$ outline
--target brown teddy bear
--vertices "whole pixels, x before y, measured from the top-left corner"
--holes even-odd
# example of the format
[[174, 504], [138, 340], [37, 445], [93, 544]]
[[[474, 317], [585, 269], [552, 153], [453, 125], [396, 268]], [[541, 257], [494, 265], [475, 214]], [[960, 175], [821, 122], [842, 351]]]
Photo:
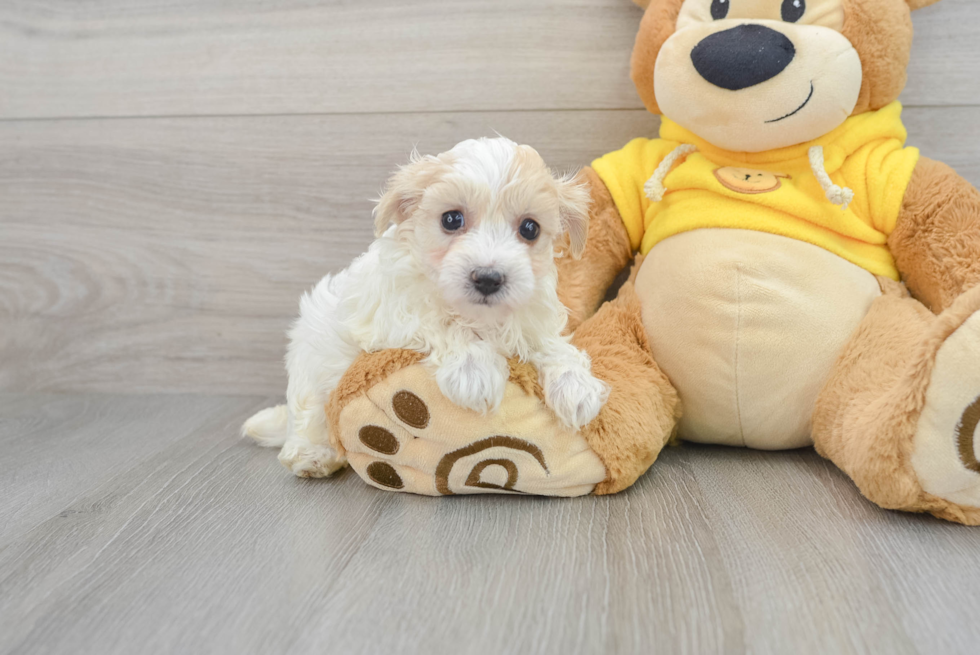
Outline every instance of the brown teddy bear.
[[[684, 440], [767, 449], [813, 446], [849, 475], [867, 497], [882, 507], [927, 512], [957, 522], [980, 524], [980, 194], [947, 166], [906, 147], [899, 103], [912, 43], [911, 11], [936, 0], [651, 0], [646, 8], [633, 53], [632, 78], [649, 111], [663, 115], [659, 139], [636, 139], [581, 171], [593, 197], [589, 241], [582, 259], [560, 259], [560, 295], [570, 311], [573, 341], [592, 356], [594, 373], [613, 387], [609, 401], [596, 420], [576, 434], [560, 426], [544, 405], [534, 369], [514, 361], [507, 395], [499, 413], [486, 418], [458, 408], [442, 398], [417, 352], [389, 351], [364, 355], [349, 371], [327, 407], [335, 445], [364, 480], [382, 488], [429, 494], [504, 492], [568, 495], [613, 493], [632, 485], [674, 435]], [[633, 260], [632, 272], [613, 300], [601, 304], [609, 288]]]

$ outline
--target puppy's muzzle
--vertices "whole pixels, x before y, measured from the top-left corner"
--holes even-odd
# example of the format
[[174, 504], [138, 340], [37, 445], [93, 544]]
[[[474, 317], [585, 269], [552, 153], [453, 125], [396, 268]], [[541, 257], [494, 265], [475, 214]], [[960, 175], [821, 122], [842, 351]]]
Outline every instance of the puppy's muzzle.
[[473, 270], [470, 276], [474, 288], [484, 297], [488, 297], [500, 291], [503, 287], [505, 283], [505, 276], [498, 271], [487, 268], [478, 268]]

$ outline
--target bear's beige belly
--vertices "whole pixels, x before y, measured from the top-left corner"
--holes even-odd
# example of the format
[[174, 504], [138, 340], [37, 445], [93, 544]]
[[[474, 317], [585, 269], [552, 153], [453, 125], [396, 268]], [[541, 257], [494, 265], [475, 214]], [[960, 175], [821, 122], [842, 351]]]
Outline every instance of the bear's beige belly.
[[643, 262], [635, 284], [643, 304], [643, 319], [657, 362], [679, 392], [684, 412], [679, 427], [681, 437], [691, 441], [772, 449], [792, 448], [811, 445], [810, 428], [814, 403], [842, 349], [881, 291], [877, 280], [871, 273], [821, 248], [794, 239], [750, 230], [704, 229], [678, 234], [656, 245]]

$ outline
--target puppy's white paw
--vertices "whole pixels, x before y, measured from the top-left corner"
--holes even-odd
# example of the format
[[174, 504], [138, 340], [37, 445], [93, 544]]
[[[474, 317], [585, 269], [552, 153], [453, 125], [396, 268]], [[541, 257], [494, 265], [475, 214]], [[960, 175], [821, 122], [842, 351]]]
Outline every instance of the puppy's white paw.
[[346, 465], [346, 459], [342, 457], [330, 446], [314, 444], [304, 439], [290, 438], [281, 450], [278, 456], [279, 461], [297, 477], [308, 478], [321, 478], [329, 476]]
[[610, 386], [596, 378], [585, 368], [570, 368], [552, 375], [545, 385], [545, 394], [546, 402], [552, 409], [560, 420], [568, 426], [577, 430], [593, 421], [607, 400], [610, 392]]
[[467, 353], [444, 363], [436, 371], [436, 380], [440, 390], [447, 399], [459, 406], [485, 414], [496, 411], [502, 402], [509, 373], [506, 361], [500, 356], [481, 357], [472, 353]]

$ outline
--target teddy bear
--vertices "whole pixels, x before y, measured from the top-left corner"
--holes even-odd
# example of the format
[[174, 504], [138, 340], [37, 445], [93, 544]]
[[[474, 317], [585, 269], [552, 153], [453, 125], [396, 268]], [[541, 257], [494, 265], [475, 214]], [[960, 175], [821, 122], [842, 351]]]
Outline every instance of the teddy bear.
[[420, 353], [391, 350], [365, 354], [349, 370], [326, 408], [333, 445], [365, 481], [379, 488], [424, 494], [517, 493], [567, 496], [617, 493], [637, 481], [667, 444], [678, 440], [773, 450], [812, 446], [849, 476], [864, 495], [882, 508], [919, 512], [966, 524], [980, 524], [980, 195], [947, 165], [928, 159], [906, 143], [898, 97], [904, 86], [912, 39], [911, 12], [938, 0], [636, 0], [645, 9], [632, 55], [631, 76], [646, 108], [662, 117], [659, 138], [641, 137], [594, 161], [578, 175], [592, 197], [588, 242], [582, 258], [559, 258], [560, 297], [568, 309], [572, 342], [590, 355], [594, 374], [612, 387], [608, 402], [594, 421], [576, 432], [561, 425], [545, 406], [536, 373], [525, 363], [512, 360], [507, 393], [499, 411], [486, 417], [454, 406], [441, 396]]

